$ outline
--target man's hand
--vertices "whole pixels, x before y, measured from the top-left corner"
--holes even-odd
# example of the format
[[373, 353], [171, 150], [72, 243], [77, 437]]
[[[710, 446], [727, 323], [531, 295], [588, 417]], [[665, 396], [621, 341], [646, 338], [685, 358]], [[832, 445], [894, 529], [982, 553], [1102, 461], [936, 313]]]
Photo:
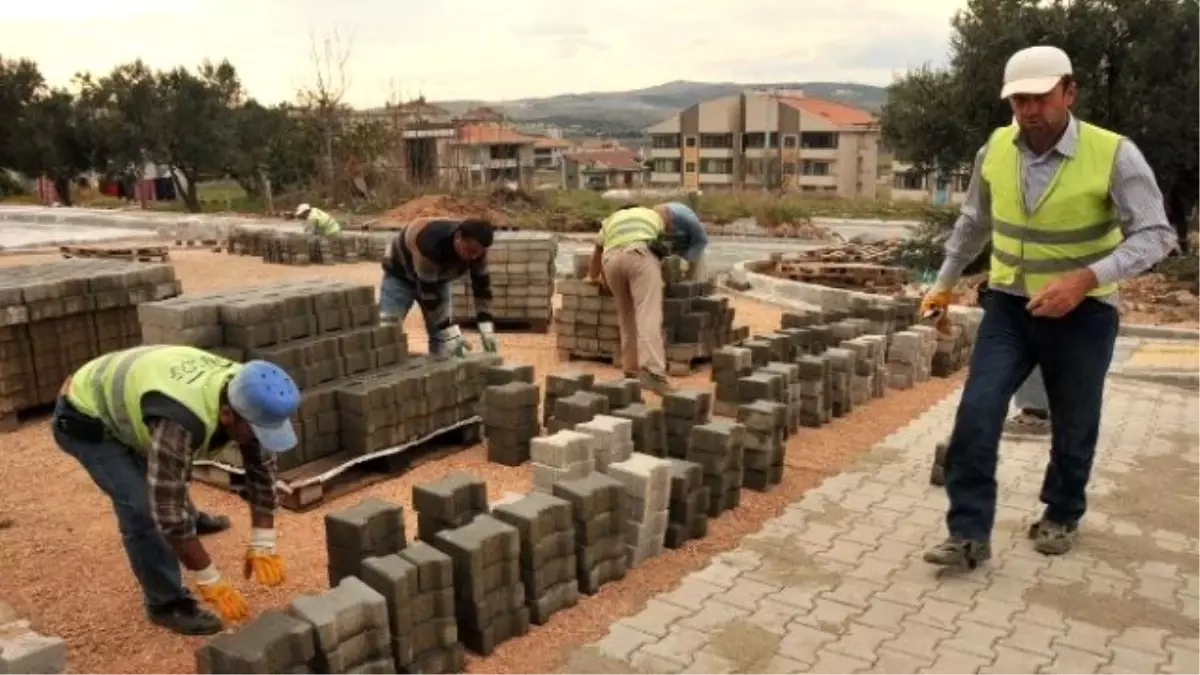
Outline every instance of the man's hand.
[[282, 557], [275, 549], [275, 529], [253, 528], [251, 541], [246, 553], [244, 565], [244, 576], [248, 579], [253, 578], [256, 583], [268, 586], [277, 586], [283, 583], [286, 577]]
[[943, 334], [951, 334], [952, 326], [949, 316], [949, 307], [952, 295], [951, 290], [936, 283], [925, 295], [920, 305], [920, 319], [927, 321], [933, 321], [936, 329]]
[[439, 343], [437, 357], [461, 357], [465, 356], [467, 349], [465, 340], [458, 325], [452, 324], [437, 333], [437, 339]]
[[603, 290], [607, 290], [608, 286], [607, 282], [603, 274], [596, 276], [591, 276], [585, 277], [584, 282], [592, 285], [597, 286]]
[[1086, 267], [1065, 274], [1052, 281], [1031, 298], [1026, 307], [1034, 317], [1049, 318], [1061, 318], [1075, 309], [1086, 297], [1088, 292], [1096, 288], [1098, 282], [1093, 272]]
[[493, 322], [487, 321], [478, 324], [481, 339], [481, 343], [484, 350], [489, 353], [498, 353], [498, 341], [496, 336]]
[[196, 582], [197, 592], [200, 597], [217, 611], [224, 620], [234, 622], [249, 618], [249, 607], [243, 595], [227, 580], [223, 578], [212, 564], [206, 568], [196, 573]]

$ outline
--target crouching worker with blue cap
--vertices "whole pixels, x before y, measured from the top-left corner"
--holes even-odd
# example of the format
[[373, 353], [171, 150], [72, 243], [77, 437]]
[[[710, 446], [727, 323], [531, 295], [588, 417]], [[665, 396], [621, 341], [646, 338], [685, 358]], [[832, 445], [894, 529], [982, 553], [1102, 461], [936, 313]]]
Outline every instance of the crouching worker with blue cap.
[[[235, 362], [189, 346], [159, 345], [133, 348], [104, 355], [83, 365], [63, 385], [51, 424], [56, 444], [81, 463], [95, 483], [112, 501], [123, 544], [133, 572], [141, 587], [149, 620], [183, 635], [207, 635], [222, 631], [222, 619], [235, 622], [250, 615], [247, 602], [228, 577], [222, 575], [197, 537], [197, 513], [187, 489], [193, 460], [215, 458], [230, 441], [237, 444], [243, 460], [253, 533], [244, 559], [244, 576], [271, 587], [284, 582], [284, 563], [275, 548], [276, 454], [291, 450], [298, 442], [290, 419], [300, 404], [299, 388], [284, 370], [266, 361]], [[182, 582], [181, 565], [186, 568], [199, 595], [220, 617], [200, 606]]]

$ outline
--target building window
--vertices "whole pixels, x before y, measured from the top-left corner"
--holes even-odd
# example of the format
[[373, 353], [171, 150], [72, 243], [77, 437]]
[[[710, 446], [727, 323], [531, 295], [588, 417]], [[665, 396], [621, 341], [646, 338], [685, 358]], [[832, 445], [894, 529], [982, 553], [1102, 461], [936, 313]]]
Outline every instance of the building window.
[[766, 133], [744, 133], [742, 140], [742, 147], [746, 149], [760, 149], [766, 147]]
[[680, 169], [681, 161], [677, 159], [658, 158], [658, 159], [653, 160], [653, 171], [659, 173], [679, 173]]
[[801, 134], [801, 147], [805, 149], [834, 149], [838, 147], [838, 134], [830, 132], [805, 132]]
[[795, 148], [797, 143], [797, 139], [795, 135], [786, 135], [783, 139], [783, 148]]
[[676, 149], [680, 147], [680, 134], [652, 134], [652, 147], [656, 149]]
[[685, 140], [685, 147], [691, 148], [696, 146], [696, 138], [693, 136], [688, 136]]
[[705, 174], [731, 174], [733, 169], [733, 164], [732, 159], [722, 158], [703, 158], [700, 162], [700, 173]]
[[733, 146], [733, 134], [700, 134], [700, 148], [731, 149]]
[[696, 166], [694, 162], [687, 162], [685, 166], [685, 173], [696, 173]]
[[925, 184], [924, 176], [921, 173], [914, 171], [905, 171], [894, 175], [893, 184], [896, 189], [909, 190], [925, 190]]
[[831, 174], [831, 163], [826, 161], [806, 160], [802, 160], [802, 174], [806, 176], [827, 176]]

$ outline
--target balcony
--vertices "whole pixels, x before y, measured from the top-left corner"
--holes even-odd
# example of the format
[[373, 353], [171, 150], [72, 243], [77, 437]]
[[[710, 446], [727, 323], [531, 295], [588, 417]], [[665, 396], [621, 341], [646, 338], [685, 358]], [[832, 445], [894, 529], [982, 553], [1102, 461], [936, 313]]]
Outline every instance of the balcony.
[[674, 185], [682, 183], [682, 173], [651, 172], [650, 177], [650, 182], [657, 184], [670, 184]]

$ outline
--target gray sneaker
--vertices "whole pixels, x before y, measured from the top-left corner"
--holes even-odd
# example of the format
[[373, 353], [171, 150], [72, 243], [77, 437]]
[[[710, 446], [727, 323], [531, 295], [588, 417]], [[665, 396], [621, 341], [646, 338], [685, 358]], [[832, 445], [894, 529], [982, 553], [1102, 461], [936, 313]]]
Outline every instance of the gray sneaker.
[[1030, 525], [1028, 536], [1034, 542], [1034, 550], [1045, 555], [1062, 555], [1070, 551], [1078, 536], [1078, 526], [1070, 526], [1054, 522], [1044, 518]]
[[1038, 412], [1027, 410], [1022, 410], [1014, 417], [1006, 421], [1004, 429], [1005, 433], [1025, 435], [1049, 435], [1051, 431], [1051, 422], [1048, 416], [1044, 416]]
[[924, 561], [931, 564], [948, 567], [962, 567], [973, 570], [981, 563], [991, 558], [990, 542], [982, 540], [972, 540], [951, 536], [942, 543], [926, 552], [923, 557]]
[[638, 374], [638, 378], [640, 382], [641, 386], [654, 392], [661, 396], [672, 392], [674, 389], [667, 377], [663, 374], [655, 373], [645, 369], [641, 369]]

